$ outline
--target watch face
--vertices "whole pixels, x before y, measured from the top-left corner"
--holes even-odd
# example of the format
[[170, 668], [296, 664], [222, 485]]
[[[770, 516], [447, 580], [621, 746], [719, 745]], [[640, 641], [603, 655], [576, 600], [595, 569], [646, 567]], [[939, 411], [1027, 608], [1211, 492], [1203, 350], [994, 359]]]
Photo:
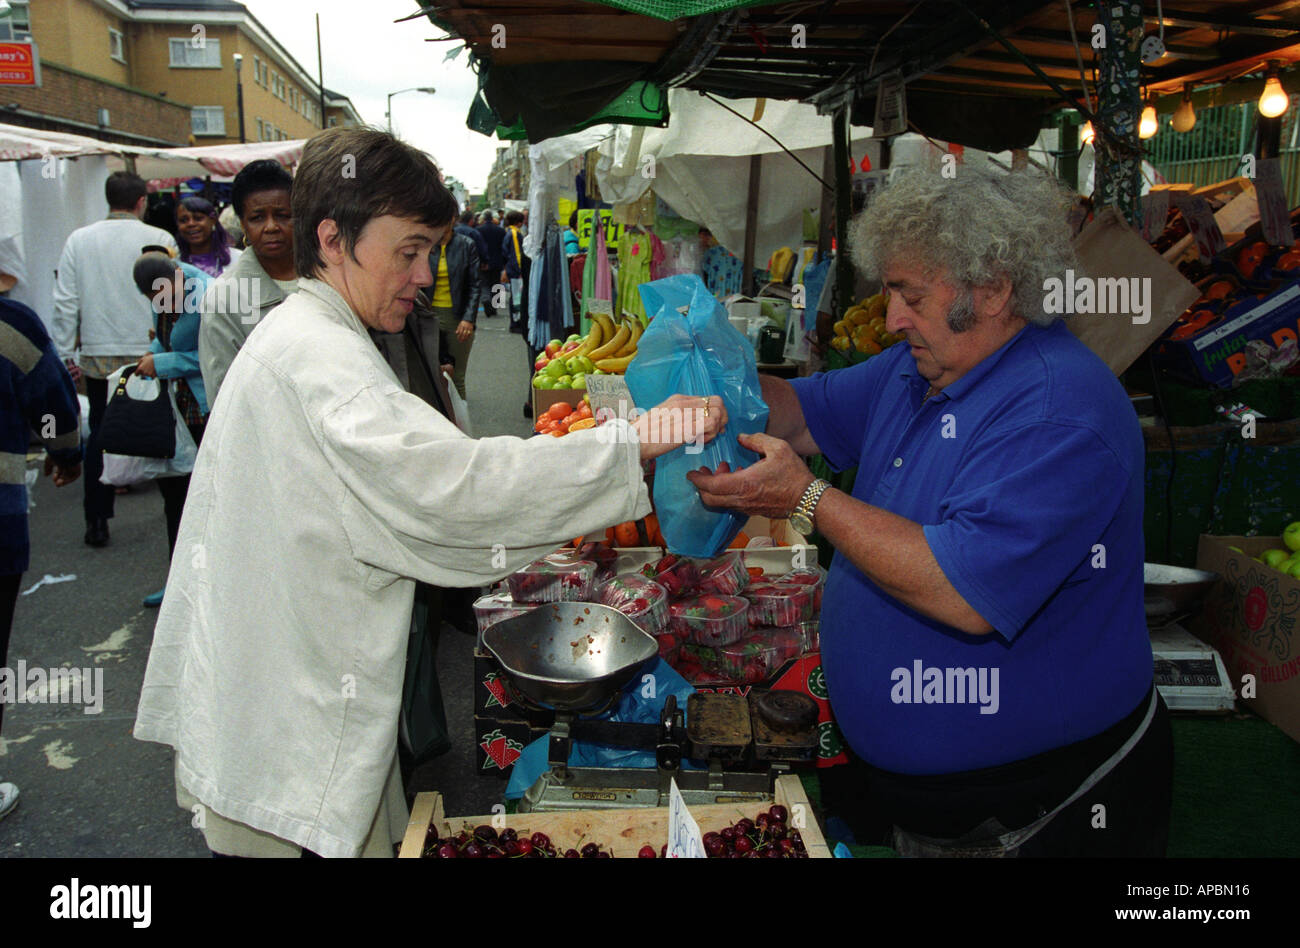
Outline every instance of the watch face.
[[805, 515], [800, 512], [795, 512], [790, 515], [788, 519], [791, 526], [798, 533], [806, 537], [812, 532], [812, 524], [810, 519]]

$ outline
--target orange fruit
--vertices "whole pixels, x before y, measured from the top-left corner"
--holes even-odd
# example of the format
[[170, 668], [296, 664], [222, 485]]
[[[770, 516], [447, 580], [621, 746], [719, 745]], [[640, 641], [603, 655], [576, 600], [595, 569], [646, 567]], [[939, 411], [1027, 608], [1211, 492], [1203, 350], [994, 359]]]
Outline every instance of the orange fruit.
[[570, 414], [574, 411], [573, 406], [566, 402], [561, 401], [554, 404], [546, 411], [545, 415], [551, 417], [558, 419]]
[[640, 539], [639, 533], [634, 522], [629, 521], [619, 524], [613, 528], [613, 537], [618, 546], [623, 547], [633, 547], [639, 545]]
[[570, 424], [568, 429], [570, 432], [592, 428], [596, 425], [594, 418], [588, 417], [580, 418]]

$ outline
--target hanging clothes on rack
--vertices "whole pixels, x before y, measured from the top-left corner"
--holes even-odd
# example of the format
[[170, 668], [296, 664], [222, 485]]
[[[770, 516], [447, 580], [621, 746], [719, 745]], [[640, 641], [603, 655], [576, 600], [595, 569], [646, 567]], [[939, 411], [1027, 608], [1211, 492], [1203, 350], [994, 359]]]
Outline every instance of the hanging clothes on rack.
[[569, 284], [568, 261], [564, 253], [561, 227], [553, 220], [547, 223], [539, 260], [534, 261], [534, 280], [529, 292], [536, 305], [530, 314], [529, 343], [535, 349], [542, 350], [550, 339], [562, 339], [575, 329]]
[[642, 283], [651, 282], [654, 247], [651, 234], [630, 230], [624, 232], [619, 249], [618, 303], [620, 312], [644, 319], [645, 312], [638, 288]]
[[701, 272], [706, 285], [712, 294], [720, 300], [732, 295], [742, 292], [743, 280], [743, 262], [718, 243], [706, 251], [703, 258]]

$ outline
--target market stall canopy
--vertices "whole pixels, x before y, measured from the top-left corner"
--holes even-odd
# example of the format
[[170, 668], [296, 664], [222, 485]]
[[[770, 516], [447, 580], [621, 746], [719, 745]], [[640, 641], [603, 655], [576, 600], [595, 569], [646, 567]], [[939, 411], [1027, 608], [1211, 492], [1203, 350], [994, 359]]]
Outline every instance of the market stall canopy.
[[109, 156], [110, 171], [125, 168], [126, 158], [134, 159], [136, 172], [147, 180], [179, 181], [195, 177], [211, 176], [218, 180], [228, 180], [250, 161], [270, 158], [292, 169], [300, 161], [304, 140], [207, 146], [167, 149], [145, 148], [101, 141], [90, 137], [4, 124], [0, 124], [0, 161], [40, 160], [52, 157], [63, 159], [99, 155]]
[[180, 180], [209, 175], [215, 180], [230, 180], [247, 164], [255, 160], [272, 159], [288, 168], [296, 167], [301, 158], [305, 140], [287, 140], [287, 141], [218, 145], [146, 151], [136, 156], [136, 172], [147, 180]]
[[[661, 126], [667, 123], [666, 89], [678, 86], [728, 97], [791, 99], [811, 103], [824, 113], [851, 104], [854, 124], [871, 124], [880, 79], [898, 73], [907, 84], [908, 123], [930, 137], [991, 151], [1029, 146], [1046, 111], [1083, 102], [1081, 65], [1090, 68], [1095, 10], [1066, 0], [831, 0], [824, 2], [756, 2], [741, 0], [512, 0], [508, 5], [481, 0], [447, 0], [420, 10], [436, 25], [468, 43], [480, 68], [480, 95], [471, 111], [470, 127], [538, 142], [603, 120]], [[1154, 92], [1172, 92], [1188, 81], [1208, 82], [1237, 77], [1271, 59], [1287, 64], [1300, 60], [1300, 3], [1295, 0], [1173, 0], [1170, 7], [1144, 0], [1150, 33], [1162, 31], [1167, 54], [1144, 71]]]

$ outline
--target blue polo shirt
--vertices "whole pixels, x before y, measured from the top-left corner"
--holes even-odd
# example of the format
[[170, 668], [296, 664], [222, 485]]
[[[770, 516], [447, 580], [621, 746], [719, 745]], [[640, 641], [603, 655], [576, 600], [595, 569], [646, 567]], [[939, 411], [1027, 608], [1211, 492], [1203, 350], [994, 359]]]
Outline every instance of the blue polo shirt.
[[824, 592], [821, 631], [823, 666], [835, 718], [854, 752], [877, 767], [904, 774], [942, 774], [1001, 765], [1096, 735], [1131, 713], [1153, 682], [1153, 661], [1143, 608], [1143, 443], [1135, 412], [1112, 372], [1059, 321], [1047, 328], [1029, 325], [974, 369], [922, 404], [929, 383], [918, 375], [908, 347], [898, 345], [858, 366], [793, 382], [812, 436], [833, 468], [859, 467], [853, 497], [922, 524], [927, 541], [947, 579], [996, 632], [981, 637], [963, 633], [906, 607], [874, 584], [841, 553], [836, 552]]

